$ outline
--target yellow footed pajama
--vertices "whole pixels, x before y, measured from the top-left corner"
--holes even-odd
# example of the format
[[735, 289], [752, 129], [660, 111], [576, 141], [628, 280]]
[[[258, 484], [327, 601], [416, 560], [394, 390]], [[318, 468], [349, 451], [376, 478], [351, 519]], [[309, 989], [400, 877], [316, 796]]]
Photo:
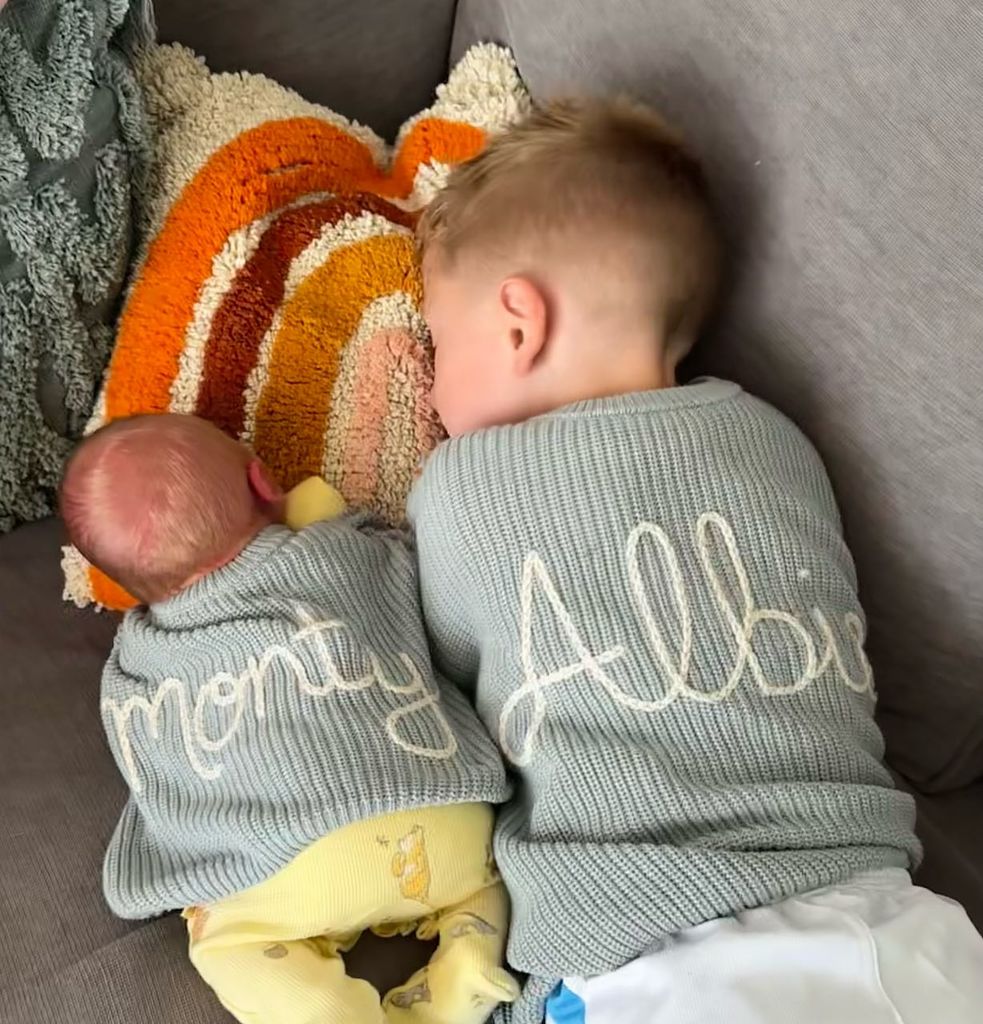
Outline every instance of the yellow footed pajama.
[[[514, 1000], [519, 988], [502, 966], [508, 922], [508, 898], [491, 858], [492, 809], [485, 804], [461, 804], [399, 812], [355, 823], [316, 841], [273, 877], [243, 892], [213, 904], [186, 909], [191, 961], [225, 1007], [244, 1024], [482, 1024], [498, 1002]], [[430, 963], [383, 998], [368, 982], [348, 977], [340, 953], [349, 948], [366, 928], [386, 935], [416, 930], [424, 938], [440, 938]]]

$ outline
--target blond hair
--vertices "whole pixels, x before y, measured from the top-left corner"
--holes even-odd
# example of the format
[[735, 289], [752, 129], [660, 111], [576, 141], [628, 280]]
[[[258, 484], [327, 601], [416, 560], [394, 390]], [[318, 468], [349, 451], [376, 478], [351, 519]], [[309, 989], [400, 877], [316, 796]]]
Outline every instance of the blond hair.
[[632, 270], [649, 277], [653, 298], [666, 321], [667, 337], [680, 329], [695, 330], [711, 307], [718, 285], [720, 257], [719, 237], [702, 168], [672, 129], [651, 109], [624, 99], [555, 102], [535, 109], [526, 119], [492, 139], [477, 157], [452, 169], [447, 184], [422, 214], [417, 227], [418, 250], [423, 259], [433, 252], [449, 265], [463, 257], [481, 254], [488, 258], [521, 248], [573, 252], [572, 244], [595, 248], [603, 241], [634, 242]]
[[166, 414], [138, 416], [112, 422], [83, 441], [66, 464], [60, 491], [60, 509], [71, 541], [86, 558], [140, 600], [150, 604], [172, 595], [200, 572], [216, 566], [263, 525], [246, 476], [252, 453], [213, 425], [195, 417]]

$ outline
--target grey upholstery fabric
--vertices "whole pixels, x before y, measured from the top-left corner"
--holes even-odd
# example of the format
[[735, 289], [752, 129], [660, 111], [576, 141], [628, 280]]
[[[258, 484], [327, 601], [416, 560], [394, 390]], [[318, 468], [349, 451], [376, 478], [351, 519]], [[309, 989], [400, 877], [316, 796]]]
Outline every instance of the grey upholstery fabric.
[[920, 884], [957, 900], [963, 905], [979, 929], [983, 931], [983, 823], [983, 783], [959, 790], [931, 795], [914, 793], [918, 810], [918, 831], [925, 847], [925, 859], [917, 879]]
[[731, 291], [698, 367], [737, 380], [796, 419], [820, 448], [832, 473], [859, 571], [880, 695], [881, 718], [894, 766], [926, 790], [945, 790], [983, 778], [983, 549], [977, 520], [983, 510], [983, 203], [983, 13], [972, 0], [853, 0], [828, 4], [614, 0], [461, 0], [451, 56], [457, 57], [476, 39], [495, 39], [513, 45], [521, 71], [536, 96], [587, 91], [628, 91], [656, 104], [687, 133], [705, 160], [733, 246]]
[[404, 119], [431, 103], [433, 91], [445, 74], [455, 0], [374, 0], [365, 4], [343, 0], [284, 0], [244, 3], [239, 0], [157, 0], [157, 17], [160, 40], [181, 42], [205, 56], [212, 71], [250, 71], [262, 73], [298, 91], [308, 100], [322, 103], [391, 137]]
[[[99, 716], [99, 675], [116, 627], [114, 616], [74, 610], [60, 601], [59, 523], [49, 519], [0, 537], [0, 1024], [136, 1024], [222, 1024], [230, 1020], [187, 962], [182, 923], [176, 915], [137, 925], [116, 920], [105, 907], [101, 891], [101, 859], [124, 798], [124, 788], [106, 746]], [[402, 940], [367, 940], [349, 956], [350, 970], [387, 988], [407, 977], [426, 954], [424, 947]]]
[[[123, 799], [123, 788], [105, 744], [98, 713], [98, 677], [116, 625], [113, 617], [74, 610], [61, 603], [58, 564], [59, 525], [51, 520], [18, 529], [0, 540], [0, 964], [0, 1024], [225, 1024], [229, 1019], [187, 963], [182, 925], [176, 915], [134, 926], [114, 919], [103, 904], [100, 885], [101, 856]], [[921, 877], [926, 885], [960, 900], [983, 928], [983, 785], [957, 793], [918, 798], [926, 858]], [[427, 952], [409, 941], [368, 939], [348, 955], [349, 969], [386, 989], [409, 974]]]

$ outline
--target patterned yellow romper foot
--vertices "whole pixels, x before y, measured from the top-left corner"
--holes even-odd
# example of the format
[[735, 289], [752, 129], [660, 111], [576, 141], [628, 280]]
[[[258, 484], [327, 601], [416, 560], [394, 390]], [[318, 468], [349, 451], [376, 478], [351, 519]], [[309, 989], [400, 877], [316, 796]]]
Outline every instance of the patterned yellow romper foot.
[[[440, 1024], [482, 1024], [499, 1002], [515, 999], [519, 988], [502, 965], [508, 920], [508, 901], [505, 889], [489, 861], [492, 810], [484, 804], [463, 804], [401, 812], [353, 824], [317, 841], [271, 879], [213, 905], [186, 910], [191, 960], [226, 1008], [243, 1024]], [[430, 963], [383, 999], [369, 983], [348, 976], [341, 956], [367, 928], [386, 935], [415, 929], [423, 937], [440, 939]]]

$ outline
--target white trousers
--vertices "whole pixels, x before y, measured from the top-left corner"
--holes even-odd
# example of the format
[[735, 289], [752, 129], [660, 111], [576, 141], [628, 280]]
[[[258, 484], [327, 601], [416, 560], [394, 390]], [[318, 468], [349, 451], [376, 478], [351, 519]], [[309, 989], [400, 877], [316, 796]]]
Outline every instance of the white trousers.
[[983, 1024], [983, 940], [959, 904], [913, 885], [905, 871], [892, 869], [862, 875], [851, 882], [706, 923], [679, 934], [619, 970], [595, 978], [569, 978], [549, 997], [547, 1024]]

